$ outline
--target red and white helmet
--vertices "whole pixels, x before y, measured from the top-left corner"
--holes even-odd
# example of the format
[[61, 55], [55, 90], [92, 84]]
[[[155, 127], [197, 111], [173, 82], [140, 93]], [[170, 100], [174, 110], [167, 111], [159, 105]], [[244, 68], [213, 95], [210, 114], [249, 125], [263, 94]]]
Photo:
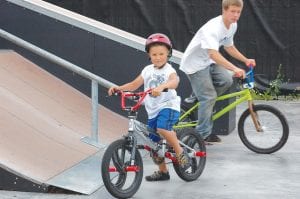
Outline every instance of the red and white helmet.
[[170, 56], [172, 52], [172, 45], [170, 39], [165, 35], [161, 33], [156, 33], [151, 35], [147, 38], [145, 46], [145, 50], [148, 54], [149, 52], [149, 48], [152, 44], [156, 43], [160, 43], [165, 45], [170, 51]]

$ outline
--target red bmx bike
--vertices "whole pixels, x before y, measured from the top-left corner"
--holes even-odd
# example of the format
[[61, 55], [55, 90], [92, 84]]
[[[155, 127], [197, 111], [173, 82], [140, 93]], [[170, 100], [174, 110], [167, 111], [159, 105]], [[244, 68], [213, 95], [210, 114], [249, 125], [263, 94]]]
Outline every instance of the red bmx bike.
[[[106, 188], [111, 195], [118, 198], [128, 198], [133, 196], [138, 190], [141, 184], [143, 177], [143, 161], [140, 150], [145, 150], [149, 152], [153, 160], [156, 164], [160, 164], [162, 160], [169, 161], [173, 166], [175, 171], [182, 180], [189, 181], [196, 180], [202, 173], [204, 169], [206, 161], [206, 151], [205, 144], [201, 136], [192, 129], [189, 131], [185, 131], [177, 135], [181, 146], [187, 151], [192, 160], [191, 166], [185, 170], [180, 167], [177, 161], [174, 149], [161, 137], [156, 132], [152, 132], [148, 130], [146, 125], [138, 121], [137, 120], [137, 112], [146, 96], [151, 93], [151, 90], [143, 92], [117, 92], [116, 94], [121, 97], [121, 109], [128, 112], [129, 126], [127, 134], [122, 138], [115, 141], [110, 144], [105, 151], [102, 161], [102, 169], [101, 167], [103, 181]], [[133, 99], [134, 101], [133, 105], [129, 106], [125, 105], [131, 103]]]

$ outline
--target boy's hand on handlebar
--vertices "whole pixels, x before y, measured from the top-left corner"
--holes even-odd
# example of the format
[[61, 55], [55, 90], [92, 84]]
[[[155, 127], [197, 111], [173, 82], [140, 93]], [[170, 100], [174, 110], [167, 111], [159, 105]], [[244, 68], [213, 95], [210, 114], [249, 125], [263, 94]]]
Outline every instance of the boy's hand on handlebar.
[[168, 92], [168, 88], [165, 88], [161, 86], [159, 86], [157, 87], [152, 89], [151, 91], [151, 95], [157, 97], [155, 96], [160, 96], [162, 92]]
[[245, 65], [249, 67], [255, 67], [256, 65], [256, 63], [255, 59], [248, 59], [245, 61]]
[[155, 87], [157, 88], [153, 88], [151, 92], [151, 95], [155, 97], [162, 95], [161, 94], [161, 92], [165, 89], [163, 89], [159, 87]]
[[119, 87], [111, 87], [110, 89], [109, 87], [108, 94], [109, 96], [113, 95], [115, 92], [120, 91]]

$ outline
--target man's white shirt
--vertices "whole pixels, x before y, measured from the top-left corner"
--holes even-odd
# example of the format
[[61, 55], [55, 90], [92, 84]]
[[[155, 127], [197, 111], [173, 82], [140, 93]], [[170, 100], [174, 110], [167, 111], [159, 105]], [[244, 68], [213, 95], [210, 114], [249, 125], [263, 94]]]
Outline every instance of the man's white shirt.
[[209, 49], [217, 50], [218, 51], [221, 46], [234, 46], [233, 38], [235, 33], [237, 29], [237, 22], [230, 25], [229, 29], [226, 28], [221, 15], [210, 20], [199, 29], [189, 44], [184, 53], [181, 62], [179, 69], [188, 74], [192, 74], [200, 70], [201, 70], [215, 62], [209, 57], [208, 50]]

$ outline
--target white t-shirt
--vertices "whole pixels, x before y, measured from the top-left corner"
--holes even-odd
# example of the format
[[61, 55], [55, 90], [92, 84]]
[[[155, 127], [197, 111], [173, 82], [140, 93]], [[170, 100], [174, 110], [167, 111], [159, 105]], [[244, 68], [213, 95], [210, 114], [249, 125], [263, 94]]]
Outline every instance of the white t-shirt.
[[[168, 89], [168, 91], [166, 92], [162, 92], [160, 96], [154, 97], [150, 95], [147, 95], [144, 102], [145, 102], [145, 107], [148, 114], [148, 118], [150, 119], [156, 117], [160, 110], [164, 108], [170, 108], [174, 110], [180, 111], [180, 98], [181, 97], [177, 96], [177, 93], [175, 89]], [[159, 69], [155, 68], [153, 64], [147, 66], [142, 70], [141, 75], [143, 77], [144, 81], [144, 89], [145, 91], [151, 88], [155, 88], [159, 85], [168, 81], [169, 77], [172, 73], [176, 73], [176, 71], [168, 62], [164, 67]]]
[[210, 64], [215, 63], [208, 55], [208, 49], [212, 49], [217, 50], [222, 46], [231, 46], [234, 44], [233, 39], [235, 33], [237, 29], [237, 22], [230, 25], [229, 29], [226, 28], [221, 15], [210, 20], [199, 29], [189, 44], [184, 53], [181, 62], [180, 66], [180, 70], [181, 70], [187, 74], [192, 74], [209, 66]]

